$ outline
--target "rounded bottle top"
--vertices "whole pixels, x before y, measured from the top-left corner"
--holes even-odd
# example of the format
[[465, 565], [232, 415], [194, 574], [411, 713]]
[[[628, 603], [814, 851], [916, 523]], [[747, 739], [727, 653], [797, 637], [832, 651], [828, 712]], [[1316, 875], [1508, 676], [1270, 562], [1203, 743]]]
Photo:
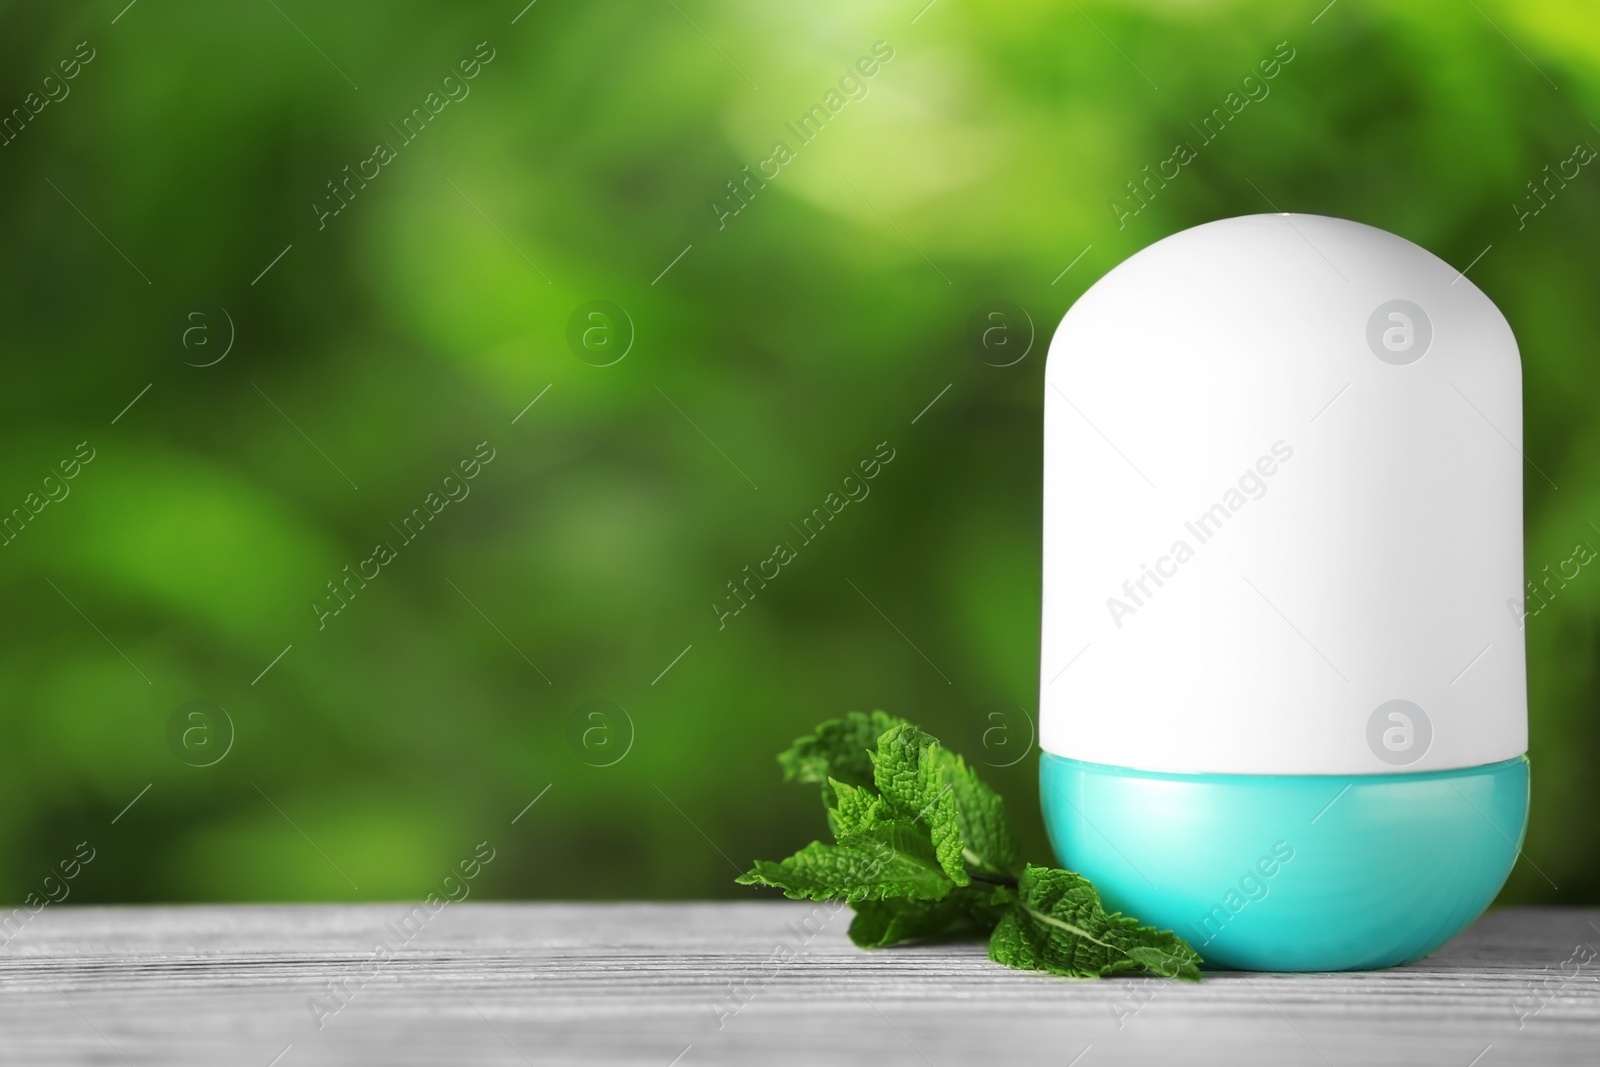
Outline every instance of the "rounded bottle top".
[[1135, 254], [1095, 283], [1068, 312], [1051, 343], [1046, 373], [1041, 745], [1059, 755], [1090, 762], [1181, 773], [1341, 774], [1439, 770], [1507, 760], [1526, 751], [1526, 708], [1522, 629], [1521, 368], [1511, 328], [1490, 300], [1462, 273], [1410, 241], [1370, 226], [1324, 216], [1271, 214], [1221, 220], [1177, 233]]

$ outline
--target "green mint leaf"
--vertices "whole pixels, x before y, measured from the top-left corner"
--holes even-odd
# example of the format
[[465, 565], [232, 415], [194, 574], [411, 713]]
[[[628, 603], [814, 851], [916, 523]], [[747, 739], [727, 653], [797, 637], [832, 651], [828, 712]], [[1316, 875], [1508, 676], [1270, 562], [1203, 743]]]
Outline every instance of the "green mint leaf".
[[1027, 865], [1019, 882], [1011, 878], [1021, 853], [1001, 800], [962, 759], [924, 731], [884, 712], [874, 710], [827, 721], [779, 756], [786, 779], [820, 784], [835, 844], [815, 842], [782, 862], [760, 862], [738, 882], [776, 887], [795, 898], [851, 903], [856, 911], [849, 935], [858, 946], [867, 947], [990, 932], [990, 958], [1008, 966], [1085, 977], [1133, 971], [1198, 981], [1200, 957], [1183, 939], [1119, 914], [1107, 914], [1092, 884], [1074, 872]]
[[940, 779], [929, 753], [939, 745], [934, 738], [913, 725], [903, 724], [883, 733], [871, 757], [875, 784], [900, 817], [926, 828], [938, 860], [946, 875], [957, 885], [968, 885], [970, 881], [963, 858], [963, 846], [953, 793]]
[[830, 777], [826, 782], [833, 792], [833, 803], [828, 809], [828, 820], [836, 838], [864, 832], [893, 819], [893, 814], [887, 800], [873, 789], [851, 785]]
[[782, 889], [788, 897], [821, 901], [840, 900], [850, 903], [899, 897], [927, 900], [940, 899], [949, 893], [953, 883], [941, 868], [929, 842], [926, 829], [901, 819], [877, 824], [869, 830], [843, 835], [835, 845], [815, 842], [781, 862], [758, 861], [752, 870], [736, 880], [741, 884], [767, 885]]
[[864, 713], [852, 711], [841, 718], [826, 721], [818, 726], [815, 733], [798, 739], [778, 757], [786, 781], [822, 784], [825, 800], [831, 801], [830, 778], [852, 785], [865, 786], [873, 784], [873, 768], [868, 754], [883, 733], [902, 724], [903, 720], [879, 710]]
[[926, 822], [942, 865], [956, 884], [968, 884], [967, 867], [987, 875], [1008, 877], [1020, 859], [1020, 845], [1009, 823], [1002, 800], [954, 753], [940, 745], [931, 735], [907, 723], [889, 730], [880, 738], [873, 759], [875, 784], [901, 817]]
[[1107, 915], [1092, 884], [1070, 871], [1033, 866], [1026, 866], [1017, 890], [1017, 902], [996, 927], [990, 941], [990, 959], [1012, 967], [1041, 970], [1076, 977], [1092, 977], [1127, 971], [1141, 971], [1198, 982], [1200, 956], [1182, 939], [1170, 931], [1160, 931], [1117, 913]]
[[931, 901], [903, 899], [868, 900], [854, 905], [855, 915], [849, 929], [850, 938], [860, 948], [875, 948], [908, 942], [986, 934], [993, 930], [1015, 898], [1014, 891], [1005, 886], [972, 885], [953, 888], [945, 898]]
[[1003, 800], [968, 767], [960, 756], [939, 745], [927, 755], [940, 782], [950, 787], [963, 844], [963, 856], [967, 863], [979, 872], [1005, 876], [1013, 875], [1021, 856], [1021, 846], [1009, 822]]

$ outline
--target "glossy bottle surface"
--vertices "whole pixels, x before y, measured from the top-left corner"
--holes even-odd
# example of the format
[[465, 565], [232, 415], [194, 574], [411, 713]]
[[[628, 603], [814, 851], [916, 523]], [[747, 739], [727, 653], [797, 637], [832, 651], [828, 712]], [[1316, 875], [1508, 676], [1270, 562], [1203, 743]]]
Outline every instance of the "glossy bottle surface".
[[1304, 971], [1361, 969], [1396, 965], [1425, 956], [1464, 929], [1494, 900], [1518, 857], [1527, 818], [1529, 766], [1525, 757], [1467, 769], [1413, 774], [1333, 776], [1179, 775], [1086, 763], [1042, 753], [1041, 794], [1047, 828], [1060, 863], [1094, 882], [1108, 910], [1118, 910], [1186, 937], [1211, 968]]

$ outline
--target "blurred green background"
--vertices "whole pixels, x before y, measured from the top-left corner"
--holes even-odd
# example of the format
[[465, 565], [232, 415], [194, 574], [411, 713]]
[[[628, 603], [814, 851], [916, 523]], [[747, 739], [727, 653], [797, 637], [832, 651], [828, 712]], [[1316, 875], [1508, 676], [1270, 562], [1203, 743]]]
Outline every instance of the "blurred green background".
[[[706, 0], [307, 3], [7, 3], [0, 19], [0, 209], [4, 214], [0, 509], [25, 508], [1, 551], [0, 690], [7, 772], [0, 776], [0, 900], [19, 902], [85, 839], [97, 852], [70, 887], [73, 901], [332, 900], [419, 898], [482, 840], [497, 850], [472, 892], [499, 898], [733, 897], [735, 867], [790, 851], [823, 830], [813, 791], [781, 785], [774, 752], [825, 716], [876, 706], [916, 719], [983, 764], [1009, 763], [1029, 745], [1037, 691], [1042, 363], [1051, 329], [1082, 290], [1132, 252], [1191, 224], [1276, 208], [1349, 217], [1397, 232], [1467, 268], [1513, 323], [1526, 371], [1527, 468], [1528, 573], [1600, 544], [1595, 166], [1587, 166], [1534, 215], [1527, 185], [1600, 138], [1600, 16], [1586, 2], [1165, 2], [916, 0], [782, 5]], [[1526, 854], [1501, 900], [1582, 902], [1600, 897], [1596, 774], [1600, 580], [1586, 567], [1528, 621], [1534, 804]], [[894, 460], [735, 617], [713, 607], [884, 441]], [[1034, 857], [1046, 856], [1031, 755], [985, 773], [1007, 795]], [[1193, 129], [1283, 43], [1294, 56], [1210, 145]], [[1120, 219], [1110, 202], [1183, 140], [1199, 155], [1136, 215]], [[968, 321], [991, 300], [1011, 301], [1031, 318], [998, 348], [973, 343]], [[397, 553], [335, 616], [328, 585], [382, 542]], [[408, 544], [395, 527], [451, 484], [466, 487]], [[469, 482], [444, 482], [483, 442], [495, 457]], [[816, 104], [828, 119], [807, 144], [789, 129]], [[57, 468], [83, 441], [95, 457], [66, 482]], [[400, 123], [433, 94], [424, 129], [407, 143]], [[363, 168], [371, 178], [334, 200], [327, 185]]]

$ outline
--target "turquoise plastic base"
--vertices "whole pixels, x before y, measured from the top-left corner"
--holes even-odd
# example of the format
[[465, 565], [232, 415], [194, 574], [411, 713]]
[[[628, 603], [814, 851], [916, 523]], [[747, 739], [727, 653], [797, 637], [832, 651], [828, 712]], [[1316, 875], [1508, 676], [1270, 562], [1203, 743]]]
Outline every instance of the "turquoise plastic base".
[[1106, 906], [1186, 937], [1212, 968], [1290, 971], [1348, 970], [1392, 966], [1425, 956], [1472, 923], [1496, 897], [1519, 855], [1528, 810], [1529, 766], [1526, 757], [1468, 769], [1431, 773], [1355, 776], [1177, 775], [1080, 762], [1044, 753], [1041, 762], [1041, 793], [1046, 824], [1059, 861], [1094, 882]]

